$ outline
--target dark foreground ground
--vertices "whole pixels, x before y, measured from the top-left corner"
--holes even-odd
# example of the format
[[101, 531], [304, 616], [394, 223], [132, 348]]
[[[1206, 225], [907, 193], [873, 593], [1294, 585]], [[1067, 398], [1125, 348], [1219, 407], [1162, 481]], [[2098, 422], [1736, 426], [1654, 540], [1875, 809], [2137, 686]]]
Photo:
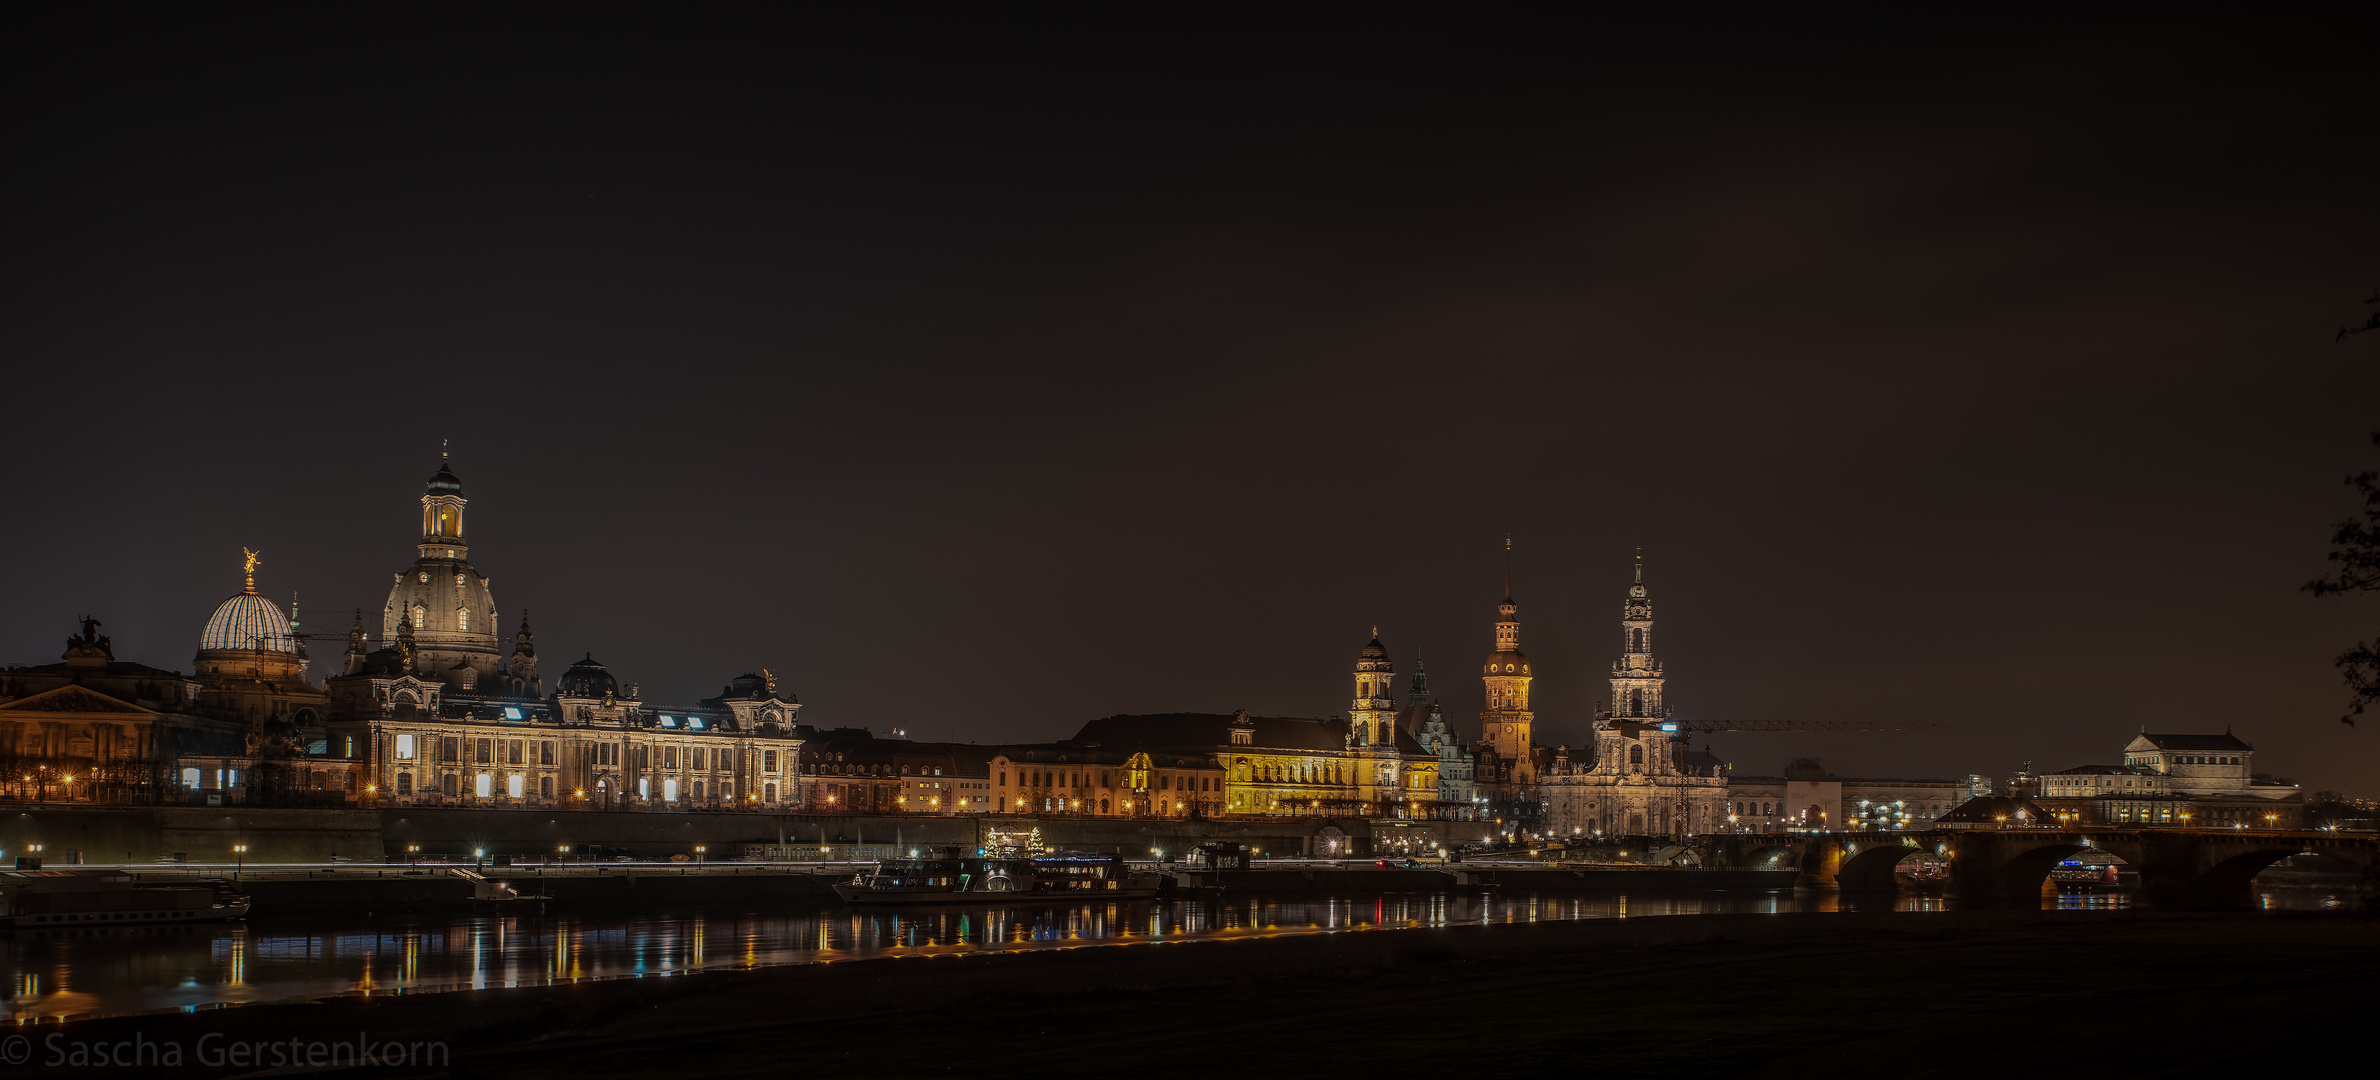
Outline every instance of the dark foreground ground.
[[20, 1076], [84, 1071], [43, 1065], [62, 1047], [139, 1038], [184, 1048], [179, 1068], [99, 1070], [111, 1075], [229, 1076], [259, 1070], [198, 1061], [200, 1037], [219, 1031], [213, 1043], [302, 1040], [446, 1041], [450, 1067], [334, 1070], [345, 1075], [494, 1077], [607, 1076], [807, 1077], [1248, 1075], [1687, 1076], [1961, 1077], [2054, 1074], [2235, 1077], [2356, 1061], [2380, 1000], [2380, 928], [2365, 920], [2320, 916], [1972, 912], [1941, 914], [1689, 916], [883, 960], [546, 988], [438, 994], [90, 1021], [19, 1030], [32, 1040], [30, 1061], [0, 1070]]

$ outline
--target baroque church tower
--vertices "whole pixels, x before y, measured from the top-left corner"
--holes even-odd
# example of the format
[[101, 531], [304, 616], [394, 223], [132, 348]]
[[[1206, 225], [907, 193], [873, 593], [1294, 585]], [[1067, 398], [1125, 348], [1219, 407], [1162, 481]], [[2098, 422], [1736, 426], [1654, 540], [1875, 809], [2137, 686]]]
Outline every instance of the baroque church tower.
[[1665, 697], [1665, 682], [1661, 662], [1653, 657], [1651, 643], [1653, 615], [1643, 578], [1642, 554], [1640, 549], [1636, 557], [1633, 580], [1623, 607], [1623, 654], [1613, 664], [1612, 695], [1607, 714], [1616, 718], [1656, 720], [1668, 716], [1671, 711]]
[[1486, 708], [1481, 714], [1483, 740], [1504, 762], [1519, 763], [1529, 761], [1533, 744], [1533, 716], [1530, 699], [1530, 685], [1533, 679], [1529, 661], [1518, 645], [1517, 606], [1512, 598], [1510, 564], [1511, 540], [1507, 539], [1507, 586], [1495, 630], [1495, 647], [1482, 666]]
[[1354, 674], [1355, 692], [1350, 714], [1350, 737], [1356, 746], [1394, 745], [1397, 709], [1393, 701], [1395, 670], [1375, 629], [1375, 635], [1359, 656]]

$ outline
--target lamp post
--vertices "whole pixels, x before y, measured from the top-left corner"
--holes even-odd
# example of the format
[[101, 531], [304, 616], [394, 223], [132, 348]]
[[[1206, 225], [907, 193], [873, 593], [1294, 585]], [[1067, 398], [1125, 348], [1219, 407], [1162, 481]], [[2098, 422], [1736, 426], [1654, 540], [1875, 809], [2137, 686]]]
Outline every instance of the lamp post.
[[235, 854], [235, 882], [240, 872], [244, 867], [244, 856], [249, 846], [245, 844], [236, 844], [232, 847]]
[[703, 845], [696, 845], [694, 848], [697, 864], [700, 865], [704, 862], [707, 847]]

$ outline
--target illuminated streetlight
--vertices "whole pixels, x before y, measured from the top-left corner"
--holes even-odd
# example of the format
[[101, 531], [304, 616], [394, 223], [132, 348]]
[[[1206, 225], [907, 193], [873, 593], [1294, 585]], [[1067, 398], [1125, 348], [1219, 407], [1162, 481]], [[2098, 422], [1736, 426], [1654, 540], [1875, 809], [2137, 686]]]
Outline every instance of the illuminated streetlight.
[[244, 855], [248, 849], [248, 844], [236, 844], [232, 847], [235, 854], [235, 879], [239, 870], [244, 869]]

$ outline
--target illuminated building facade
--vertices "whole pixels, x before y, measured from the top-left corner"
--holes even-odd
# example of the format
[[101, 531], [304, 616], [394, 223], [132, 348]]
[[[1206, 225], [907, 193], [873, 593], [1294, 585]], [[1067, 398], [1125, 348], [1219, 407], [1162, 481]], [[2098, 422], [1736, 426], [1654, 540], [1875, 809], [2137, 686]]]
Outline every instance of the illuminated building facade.
[[85, 619], [80, 634], [68, 637], [61, 663], [0, 668], [0, 797], [23, 802], [88, 802], [142, 804], [179, 801], [176, 765], [185, 754], [238, 755], [247, 726], [243, 720], [208, 708], [200, 679], [119, 659], [97, 620]]
[[316, 761], [349, 763], [357, 775], [360, 801], [381, 804], [535, 808], [786, 809], [800, 805], [798, 702], [768, 671], [738, 675], [718, 695], [684, 707], [651, 704], [590, 655], [566, 669], [548, 695], [539, 672], [534, 633], [524, 612], [507, 655], [500, 654], [492, 580], [470, 564], [462, 483], [443, 461], [423, 493], [416, 561], [395, 575], [381, 618], [384, 646], [372, 650], [360, 615], [350, 632], [343, 673], [328, 679], [325, 738], [312, 755]]
[[2039, 776], [2036, 802], [2061, 820], [2080, 824], [2254, 828], [2292, 828], [2303, 819], [2304, 797], [2298, 785], [2253, 771], [2254, 747], [2228, 731], [2218, 735], [2141, 733], [2123, 748], [2123, 765], [2088, 765]]
[[1965, 780], [1933, 779], [1870, 779], [1837, 777], [1814, 758], [1797, 758], [1778, 776], [1728, 775], [1725, 829], [1743, 833], [1782, 832], [1814, 829], [1824, 831], [1890, 831], [1927, 829], [1968, 799]]

